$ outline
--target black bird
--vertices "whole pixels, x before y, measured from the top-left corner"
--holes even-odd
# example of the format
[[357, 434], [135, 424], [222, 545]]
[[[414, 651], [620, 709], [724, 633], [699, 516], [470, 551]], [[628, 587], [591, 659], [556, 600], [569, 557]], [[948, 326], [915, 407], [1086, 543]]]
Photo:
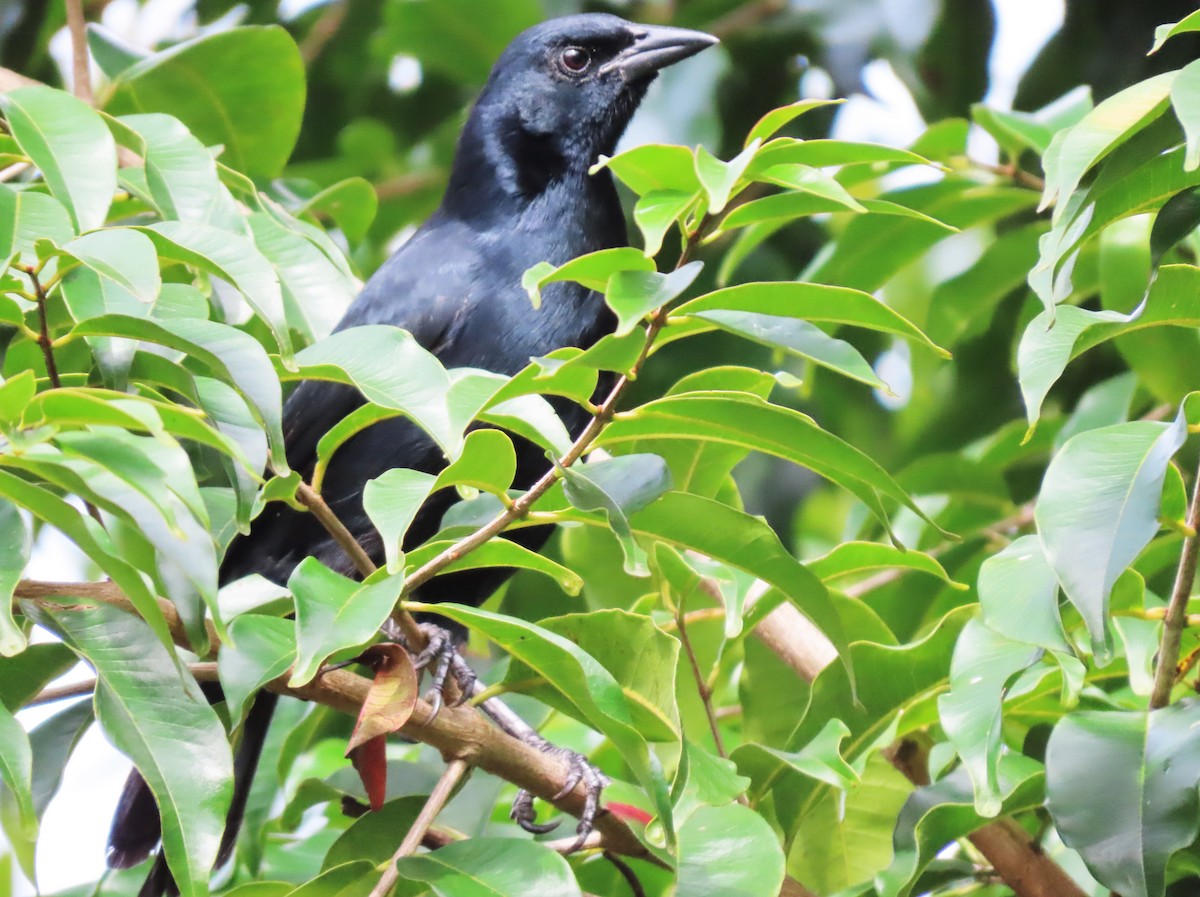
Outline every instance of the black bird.
[[[518, 35], [497, 61], [460, 137], [446, 193], [438, 210], [370, 279], [337, 328], [386, 323], [405, 328], [447, 367], [474, 367], [512, 376], [536, 357], [566, 346], [587, 347], [612, 330], [615, 322], [600, 296], [576, 284], [553, 284], [535, 312], [520, 284], [523, 272], [542, 260], [560, 264], [582, 254], [627, 244], [625, 220], [610, 173], [587, 174], [599, 154], [610, 154], [658, 71], [717, 42], [704, 32], [631, 23], [612, 15], [587, 14], [549, 20]], [[343, 445], [329, 464], [321, 494], [376, 562], [382, 564], [382, 541], [362, 508], [364, 483], [397, 466], [436, 473], [447, 461], [431, 439], [410, 422], [397, 417], [372, 426]], [[231, 544], [220, 573], [223, 584], [255, 572], [282, 584], [300, 561], [311, 555], [345, 575], [356, 575], [352, 562], [313, 517], [275, 502], [254, 522], [251, 533]], [[294, 390], [284, 409], [288, 464], [307, 478], [312, 473], [319, 437], [364, 401], [356, 389], [312, 380]], [[159, 842], [159, 821], [147, 787], [135, 770], [127, 783], [110, 835], [108, 863], [124, 869], [143, 861]], [[231, 853], [275, 699], [263, 691], [247, 719], [235, 767], [234, 796], [218, 863]], [[487, 569], [439, 576], [420, 588], [416, 597], [427, 602], [450, 600], [479, 605], [512, 571]], [[409, 529], [405, 547], [413, 547], [435, 535], [454, 490], [444, 490], [428, 499]], [[529, 487], [549, 466], [542, 449], [517, 439], [517, 488]], [[173, 886], [161, 855], [141, 894], [152, 897]], [[576, 436], [588, 418], [579, 406], [557, 406], [569, 431]], [[526, 528], [512, 535], [535, 550], [549, 537], [550, 527]]]

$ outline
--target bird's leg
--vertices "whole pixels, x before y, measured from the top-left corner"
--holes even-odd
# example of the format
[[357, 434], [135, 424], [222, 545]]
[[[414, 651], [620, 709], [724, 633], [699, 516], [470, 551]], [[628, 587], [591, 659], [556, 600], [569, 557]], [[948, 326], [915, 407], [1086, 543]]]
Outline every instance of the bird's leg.
[[[571, 850], [578, 849], [592, 830], [600, 807], [600, 796], [610, 780], [581, 754], [552, 744], [498, 698], [494, 697], [481, 702], [480, 707], [501, 729], [511, 736], [545, 753], [565, 758], [568, 764], [568, 775], [563, 787], [551, 800], [557, 800], [568, 795], [582, 780], [587, 792], [584, 808], [576, 828], [577, 840]], [[526, 831], [536, 834], [549, 832], [558, 826], [558, 822], [543, 824], [536, 823], [532, 794], [522, 788], [513, 802], [510, 816]], [[476, 680], [471, 684], [470, 695], [477, 695], [483, 692], [484, 686]], [[454, 668], [459, 664], [469, 672], [469, 668], [459, 655], [451, 663]], [[459, 669], [455, 668], [455, 678], [461, 682]]]
[[444, 702], [446, 684], [451, 670], [460, 693], [454, 704], [460, 704], [470, 696], [477, 681], [475, 674], [460, 655], [453, 635], [450, 631], [433, 623], [426, 622], [418, 624], [426, 639], [426, 645], [413, 659], [414, 668], [418, 673], [432, 666], [432, 678], [429, 698], [432, 708], [431, 720], [437, 716]]

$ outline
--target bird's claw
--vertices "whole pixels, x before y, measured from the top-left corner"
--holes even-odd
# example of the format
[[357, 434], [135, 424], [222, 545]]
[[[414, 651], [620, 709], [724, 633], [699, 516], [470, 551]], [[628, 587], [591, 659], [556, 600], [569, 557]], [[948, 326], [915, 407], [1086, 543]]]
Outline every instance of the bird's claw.
[[[545, 753], [566, 759], [568, 763], [568, 773], [563, 788], [551, 799], [556, 801], [570, 794], [580, 782], [584, 783], [586, 790], [585, 804], [576, 829], [577, 838], [566, 853], [573, 852], [581, 847], [594, 827], [596, 817], [600, 808], [600, 795], [611, 780], [579, 753], [552, 745], [539, 737], [534, 746]], [[559, 821], [543, 824], [536, 823], [532, 795], [522, 788], [514, 799], [510, 815], [523, 830], [535, 834], [543, 834], [554, 829], [559, 825]]]
[[451, 673], [459, 689], [459, 695], [451, 706], [457, 706], [469, 697], [476, 678], [475, 674], [459, 653], [452, 634], [447, 630], [432, 623], [420, 623], [419, 627], [426, 639], [426, 647], [414, 657], [413, 666], [418, 673], [432, 666], [431, 686], [428, 697], [432, 710], [429, 721], [434, 720], [444, 705], [446, 685]]

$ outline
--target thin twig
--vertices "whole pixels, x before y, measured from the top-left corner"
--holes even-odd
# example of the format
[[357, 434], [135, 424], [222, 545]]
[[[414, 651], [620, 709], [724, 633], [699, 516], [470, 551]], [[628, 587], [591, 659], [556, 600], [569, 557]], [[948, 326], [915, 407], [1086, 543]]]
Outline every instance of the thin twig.
[[31, 167], [31, 163], [25, 162], [16, 162], [0, 170], [0, 183], [7, 182], [18, 176], [23, 172]]
[[1045, 181], [1038, 177], [1012, 164], [1000, 166], [967, 157], [966, 161], [971, 167], [997, 175], [1011, 180], [1017, 185], [1041, 192], [1045, 190]]
[[36, 296], [39, 319], [39, 331], [38, 342], [43, 354], [48, 374], [52, 387], [57, 388], [62, 387], [52, 347], [52, 341], [49, 334], [47, 314], [47, 295], [39, 278], [37, 268], [31, 265], [26, 265], [21, 268], [30, 278]]
[[1184, 540], [1171, 598], [1169, 602], [1157, 661], [1153, 687], [1149, 704], [1151, 710], [1165, 707], [1169, 702], [1172, 689], [1176, 681], [1183, 627], [1187, 624], [1187, 607], [1196, 575], [1198, 553], [1200, 553], [1200, 535], [1195, 534], [1200, 527], [1200, 470], [1194, 484], [1187, 522], [1193, 533]]
[[711, 699], [712, 693], [701, 670], [697, 657], [687, 633], [686, 622], [682, 601], [676, 603], [675, 620], [679, 638], [682, 644], [695, 680], [697, 691], [701, 699], [718, 755], [723, 759], [728, 759], [728, 753], [725, 747]]
[[[21, 709], [42, 705], [93, 693], [99, 680], [95, 676], [84, 680], [59, 686], [47, 687], [22, 705]], [[212, 662], [200, 662], [187, 665], [187, 668], [198, 682], [207, 682], [218, 681], [217, 664]]]
[[[320, 494], [315, 491], [307, 484], [301, 482], [296, 493], [297, 500], [307, 508], [334, 539], [351, 560], [364, 579], [375, 573], [377, 568], [357, 539], [341, 521]], [[409, 649], [418, 650], [424, 647], [425, 638], [412, 615], [399, 606], [391, 618], [401, 627]]]
[[82, 0], [66, 0], [67, 23], [71, 38], [72, 50], [72, 69], [73, 91], [76, 97], [83, 100], [90, 105], [96, 105], [91, 84], [86, 28], [86, 23], [82, 6]]
[[380, 879], [371, 892], [369, 897], [386, 897], [400, 878], [395, 864], [401, 858], [412, 855], [420, 844], [424, 836], [449, 799], [455, 788], [469, 768], [469, 764], [464, 760], [456, 758], [450, 761], [419, 814], [392, 858]]

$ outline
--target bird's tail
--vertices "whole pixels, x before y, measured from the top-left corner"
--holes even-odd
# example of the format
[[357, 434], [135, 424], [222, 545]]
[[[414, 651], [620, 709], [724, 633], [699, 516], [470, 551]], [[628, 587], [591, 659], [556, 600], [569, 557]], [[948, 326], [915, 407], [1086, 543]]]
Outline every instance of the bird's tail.
[[[116, 810], [109, 836], [107, 862], [111, 869], [124, 869], [137, 865], [149, 856], [161, 840], [161, 817], [149, 787], [139, 772], [133, 768], [128, 777]], [[231, 857], [243, 819], [253, 780], [278, 698], [274, 693], [263, 691], [256, 696], [242, 728], [242, 737], [235, 756], [233, 791], [225, 827], [214, 868], [220, 867]], [[165, 894], [175, 897], [179, 892], [161, 849], [137, 897], [160, 897]], [[211, 703], [221, 699], [220, 690], [205, 683], [203, 688]]]

